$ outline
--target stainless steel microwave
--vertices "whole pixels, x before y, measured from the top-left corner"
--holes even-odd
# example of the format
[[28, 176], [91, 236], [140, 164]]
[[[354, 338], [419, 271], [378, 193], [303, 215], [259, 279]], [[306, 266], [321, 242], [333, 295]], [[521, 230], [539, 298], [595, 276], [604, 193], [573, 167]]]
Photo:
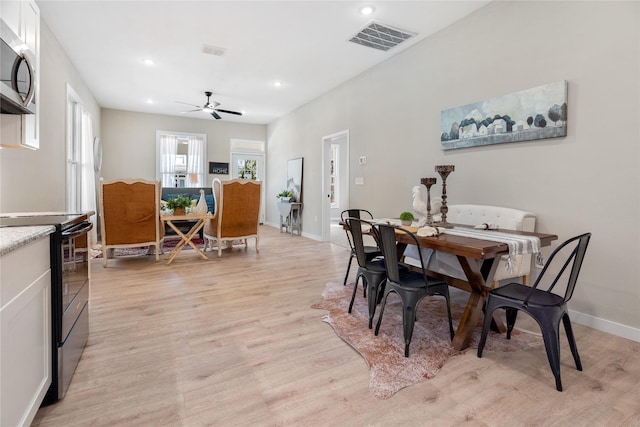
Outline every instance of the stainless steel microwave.
[[4, 21], [0, 20], [0, 109], [2, 114], [34, 114], [36, 110], [35, 88], [36, 80], [34, 67], [35, 61], [35, 56], [26, 45], [11, 29]]

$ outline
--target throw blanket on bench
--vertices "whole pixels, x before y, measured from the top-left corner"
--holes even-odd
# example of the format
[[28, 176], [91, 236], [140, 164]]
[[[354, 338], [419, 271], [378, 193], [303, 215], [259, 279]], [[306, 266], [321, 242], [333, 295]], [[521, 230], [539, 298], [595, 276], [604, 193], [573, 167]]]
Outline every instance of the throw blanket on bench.
[[505, 267], [506, 270], [511, 273], [513, 271], [512, 262], [513, 255], [536, 254], [536, 267], [542, 267], [544, 263], [541, 251], [540, 238], [533, 236], [527, 236], [496, 231], [473, 229], [455, 227], [452, 229], [442, 229], [443, 233], [465, 237], [468, 237], [494, 241], [507, 244], [509, 248], [509, 255]]

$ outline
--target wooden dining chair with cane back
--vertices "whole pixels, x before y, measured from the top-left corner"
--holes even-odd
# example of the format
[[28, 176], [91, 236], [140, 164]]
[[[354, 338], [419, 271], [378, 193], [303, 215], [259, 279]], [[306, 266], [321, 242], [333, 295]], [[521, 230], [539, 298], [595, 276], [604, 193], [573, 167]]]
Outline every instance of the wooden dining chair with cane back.
[[131, 180], [122, 180], [106, 181], [100, 180], [100, 212], [103, 264], [106, 268], [109, 255], [114, 248], [126, 248], [146, 246], [155, 247], [155, 259], [159, 260], [164, 229], [160, 219], [160, 193], [161, 189], [159, 181]]
[[215, 212], [211, 220], [206, 221], [203, 234], [206, 241], [205, 249], [209, 246], [213, 249], [213, 241], [217, 242], [218, 257], [222, 257], [223, 242], [232, 242], [236, 240], [241, 240], [247, 248], [247, 239], [254, 238], [255, 242], [256, 252], [259, 252], [259, 236], [258, 231], [261, 200], [261, 182], [247, 179], [235, 179], [227, 181], [221, 181], [215, 177], [212, 183], [215, 206]]

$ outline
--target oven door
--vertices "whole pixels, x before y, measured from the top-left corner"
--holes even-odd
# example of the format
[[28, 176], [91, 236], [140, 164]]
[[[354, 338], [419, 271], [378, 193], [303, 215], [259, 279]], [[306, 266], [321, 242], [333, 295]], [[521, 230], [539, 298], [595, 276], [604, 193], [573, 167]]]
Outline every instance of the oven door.
[[60, 342], [64, 342], [69, 334], [77, 319], [88, 300], [89, 296], [89, 264], [88, 253], [85, 251], [78, 251], [75, 244], [76, 239], [86, 235], [93, 228], [93, 224], [89, 222], [84, 222], [62, 232], [62, 236], [61, 259], [63, 260], [62, 273], [62, 287], [61, 291], [62, 305], [62, 313]]

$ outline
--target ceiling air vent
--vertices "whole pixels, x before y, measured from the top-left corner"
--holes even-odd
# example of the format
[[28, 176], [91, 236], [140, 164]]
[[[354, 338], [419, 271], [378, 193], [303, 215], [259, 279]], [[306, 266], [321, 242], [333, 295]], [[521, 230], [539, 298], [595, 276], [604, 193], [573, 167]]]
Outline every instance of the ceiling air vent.
[[352, 38], [348, 41], [368, 47], [384, 51], [388, 50], [416, 35], [415, 33], [395, 28], [372, 21], [364, 28]]
[[202, 48], [202, 52], [206, 54], [217, 56], [221, 56], [225, 54], [225, 50], [224, 48], [206, 44], [204, 44]]

